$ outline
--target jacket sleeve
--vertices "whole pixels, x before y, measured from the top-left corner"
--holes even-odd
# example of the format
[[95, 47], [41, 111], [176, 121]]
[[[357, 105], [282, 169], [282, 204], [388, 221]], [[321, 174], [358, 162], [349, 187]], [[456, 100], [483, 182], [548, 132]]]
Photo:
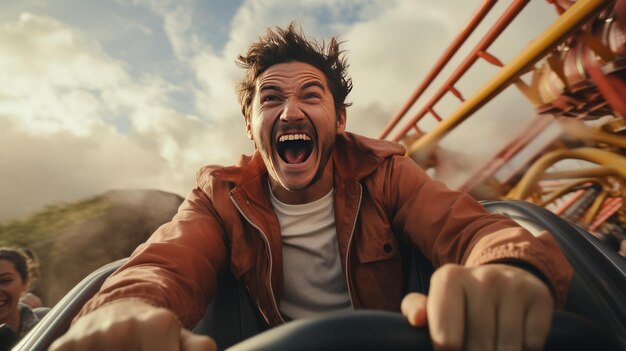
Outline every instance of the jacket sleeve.
[[500, 262], [532, 267], [531, 271], [538, 272], [554, 293], [556, 306], [563, 306], [572, 273], [571, 266], [550, 234], [543, 232], [535, 236], [507, 217], [487, 212], [480, 204], [468, 194], [450, 190], [441, 182], [432, 180], [411, 160], [405, 157], [395, 157], [387, 171], [385, 185], [391, 206], [392, 224], [396, 233], [401, 233], [430, 259], [435, 268], [447, 263], [454, 263], [470, 266]]
[[224, 230], [209, 198], [201, 189], [196, 188], [188, 195], [171, 222], [162, 225], [147, 241], [136, 249], [127, 262], [109, 277], [95, 296], [83, 307], [77, 318], [105, 304], [120, 299], [140, 299], [150, 304], [172, 310], [179, 318], [184, 326], [188, 328], [193, 327], [204, 314], [206, 303], [212, 299], [216, 290], [217, 273], [222, 269], [227, 261], [227, 253]]

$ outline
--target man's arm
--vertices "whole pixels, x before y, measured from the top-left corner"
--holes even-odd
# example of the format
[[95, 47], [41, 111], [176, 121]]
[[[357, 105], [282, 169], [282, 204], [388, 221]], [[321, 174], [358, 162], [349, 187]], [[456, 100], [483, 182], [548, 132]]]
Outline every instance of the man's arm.
[[387, 178], [383, 191], [388, 197], [386, 201], [389, 205], [393, 230], [421, 251], [433, 264], [435, 268], [451, 263], [469, 267], [497, 263], [505, 263], [522, 268], [529, 267], [531, 273], [535, 274], [547, 284], [554, 296], [556, 307], [563, 305], [571, 277], [572, 269], [555, 240], [548, 233], [543, 232], [535, 236], [505, 216], [490, 213], [468, 194], [450, 190], [441, 182], [431, 180], [412, 160], [404, 157], [395, 157], [390, 174]]
[[70, 351], [87, 350], [98, 351], [121, 350], [188, 351], [210, 351], [217, 350], [215, 342], [207, 336], [196, 335], [182, 327], [177, 317], [168, 309], [153, 306], [144, 302], [136, 300], [118, 300], [91, 312], [78, 319], [68, 332], [52, 344], [50, 351]]
[[[539, 349], [547, 336], [554, 305], [563, 305], [571, 274], [571, 268], [553, 239], [545, 232], [537, 238], [506, 217], [489, 213], [469, 195], [449, 190], [442, 183], [432, 181], [409, 160], [396, 158], [394, 168], [395, 176], [391, 177], [387, 185], [392, 207], [394, 229], [419, 248], [439, 268], [432, 277], [429, 297], [410, 293], [403, 301], [402, 310], [412, 324], [422, 326], [428, 324], [434, 344], [438, 349], [458, 349], [459, 345], [471, 349], [502, 349], [508, 342], [512, 350]], [[531, 267], [527, 271], [521, 267]]]
[[435, 350], [541, 350], [549, 333], [554, 306], [553, 298], [546, 284], [529, 272], [513, 266], [496, 264], [470, 267], [449, 264], [441, 267], [433, 274], [429, 295], [414, 293], [408, 294], [403, 300], [401, 309], [411, 325], [418, 327], [428, 327]]
[[193, 337], [190, 332], [182, 327], [191, 328], [203, 315], [206, 301], [212, 299], [216, 290], [216, 275], [225, 265], [227, 258], [224, 231], [208, 197], [199, 189], [195, 189], [187, 198], [172, 221], [159, 228], [146, 243], [141, 245], [123, 266], [105, 281], [101, 289], [82, 309], [67, 334], [58, 340], [51, 350], [92, 350], [94, 345], [108, 345], [104, 349], [165, 349], [175, 343], [183, 347], [186, 343], [208, 345], [205, 339], [200, 340]]

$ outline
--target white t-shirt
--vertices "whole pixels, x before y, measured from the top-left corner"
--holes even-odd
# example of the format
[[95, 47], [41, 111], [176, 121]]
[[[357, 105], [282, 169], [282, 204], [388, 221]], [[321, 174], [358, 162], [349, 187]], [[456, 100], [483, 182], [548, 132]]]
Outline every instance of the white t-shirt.
[[310, 203], [298, 205], [293, 205], [282, 203], [272, 194], [271, 201], [280, 224], [282, 236], [283, 274], [284, 293], [278, 307], [285, 318], [292, 319], [307, 317], [326, 312], [351, 309], [351, 304], [344, 274], [341, 265], [337, 242], [333, 202], [333, 189], [328, 194], [320, 199]]

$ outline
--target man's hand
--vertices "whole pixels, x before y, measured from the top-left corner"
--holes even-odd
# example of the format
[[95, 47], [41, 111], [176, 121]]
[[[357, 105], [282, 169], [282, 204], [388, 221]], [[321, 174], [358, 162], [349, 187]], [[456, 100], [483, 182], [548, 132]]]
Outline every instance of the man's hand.
[[474, 267], [466, 267], [449, 264], [441, 267], [432, 275], [429, 296], [415, 293], [408, 294], [402, 301], [401, 310], [412, 326], [423, 327], [428, 324], [433, 345], [436, 350], [541, 350], [549, 333], [553, 312], [554, 302], [548, 287], [538, 278], [525, 270], [505, 264], [492, 264]]
[[143, 302], [134, 300], [122, 300], [104, 306], [82, 317], [70, 328], [68, 332], [52, 344], [50, 351], [56, 351], [101, 350], [105, 351], [114, 350], [195, 351], [215, 351], [217, 348], [214, 341], [208, 337], [194, 334], [188, 330], [182, 328], [176, 316], [170, 310], [155, 307]]

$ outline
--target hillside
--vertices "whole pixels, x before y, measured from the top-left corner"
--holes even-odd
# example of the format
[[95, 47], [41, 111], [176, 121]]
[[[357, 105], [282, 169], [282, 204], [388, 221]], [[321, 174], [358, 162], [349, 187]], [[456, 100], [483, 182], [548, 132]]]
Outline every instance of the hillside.
[[70, 289], [86, 275], [106, 263], [128, 256], [136, 246], [145, 241], [156, 228], [171, 219], [183, 199], [177, 195], [155, 190], [116, 190], [76, 202], [51, 205], [40, 211], [22, 219], [0, 223], [0, 246], [13, 245], [31, 248], [39, 258], [41, 276], [35, 290], [47, 306], [52, 306]]

